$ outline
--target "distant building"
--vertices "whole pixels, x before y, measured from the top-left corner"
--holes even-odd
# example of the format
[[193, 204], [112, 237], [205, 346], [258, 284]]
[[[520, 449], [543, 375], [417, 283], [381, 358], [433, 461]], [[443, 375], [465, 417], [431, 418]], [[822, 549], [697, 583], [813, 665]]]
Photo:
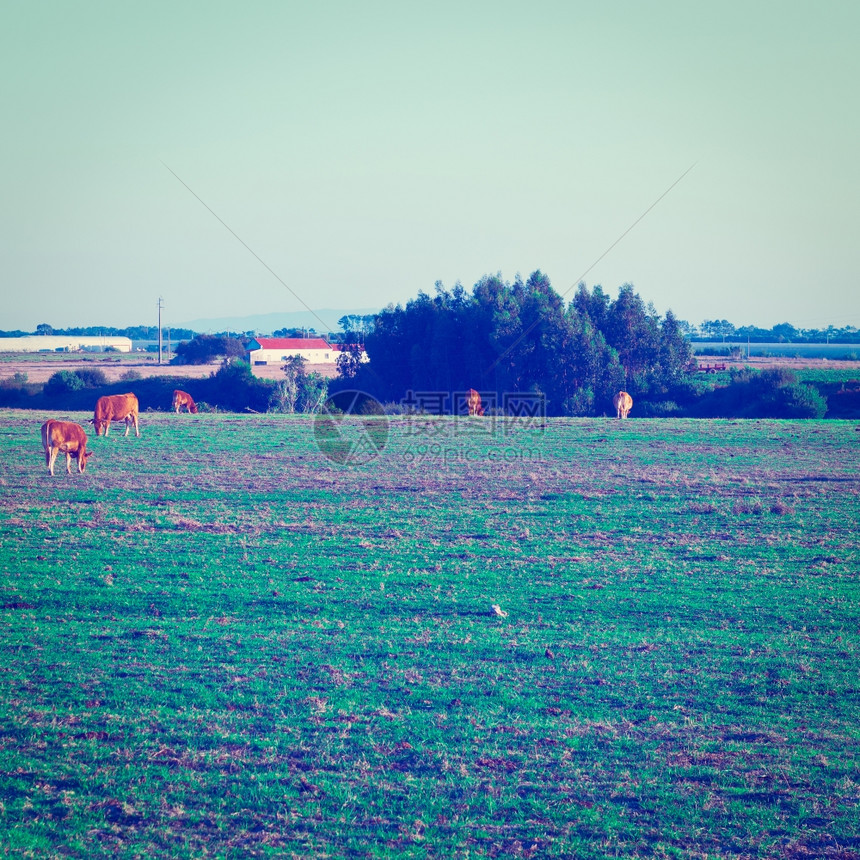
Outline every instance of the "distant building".
[[128, 337], [112, 336], [79, 336], [57, 335], [35, 335], [15, 338], [0, 338], [0, 352], [93, 352], [116, 351], [126, 353], [132, 352], [132, 342]]
[[266, 338], [260, 337], [250, 341], [248, 345], [248, 362], [255, 365], [279, 364], [291, 357], [298, 356], [304, 358], [310, 364], [335, 364], [338, 356], [344, 347], [340, 344], [331, 344], [322, 338]]

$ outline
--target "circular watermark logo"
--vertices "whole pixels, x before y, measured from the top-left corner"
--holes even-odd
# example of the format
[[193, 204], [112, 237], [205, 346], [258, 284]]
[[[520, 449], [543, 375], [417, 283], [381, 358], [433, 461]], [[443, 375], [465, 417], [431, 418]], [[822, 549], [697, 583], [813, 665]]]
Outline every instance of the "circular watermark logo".
[[348, 467], [366, 464], [377, 458], [385, 448], [389, 437], [389, 422], [381, 403], [369, 394], [356, 390], [345, 390], [329, 397], [314, 418], [314, 436], [318, 449], [331, 462]]

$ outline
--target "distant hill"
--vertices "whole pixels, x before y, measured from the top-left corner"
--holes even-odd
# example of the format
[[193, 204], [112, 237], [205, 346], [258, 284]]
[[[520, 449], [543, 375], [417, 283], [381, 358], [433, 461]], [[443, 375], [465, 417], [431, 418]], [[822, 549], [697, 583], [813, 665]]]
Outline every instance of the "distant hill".
[[230, 331], [241, 332], [252, 331], [261, 335], [266, 335], [283, 328], [313, 328], [320, 334], [339, 331], [338, 320], [345, 315], [366, 315], [378, 313], [380, 308], [367, 308], [363, 309], [323, 309], [316, 311], [299, 311], [213, 318], [203, 318], [177, 323], [175, 328], [187, 328], [199, 333]]

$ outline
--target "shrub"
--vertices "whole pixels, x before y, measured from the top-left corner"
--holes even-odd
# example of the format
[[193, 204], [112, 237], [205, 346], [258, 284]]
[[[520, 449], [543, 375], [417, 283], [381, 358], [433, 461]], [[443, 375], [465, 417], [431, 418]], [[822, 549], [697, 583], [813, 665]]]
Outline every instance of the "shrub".
[[303, 357], [295, 356], [289, 358], [281, 368], [285, 375], [284, 379], [276, 383], [269, 398], [268, 411], [291, 414], [296, 411], [296, 405], [300, 392], [300, 382], [305, 373], [304, 368], [306, 361]]
[[823, 418], [827, 410], [827, 401], [814, 387], [804, 384], [795, 384], [786, 386], [781, 389], [781, 399], [782, 417], [791, 418], [811, 418], [818, 419]]
[[302, 412], [316, 414], [325, 402], [328, 395], [328, 379], [317, 372], [302, 374], [299, 379], [299, 407]]
[[284, 413], [291, 414], [295, 412], [295, 406], [298, 395], [298, 387], [296, 379], [292, 378], [288, 378], [276, 382], [269, 397], [267, 411], [275, 413]]
[[16, 372], [11, 377], [0, 380], [0, 407], [20, 407], [29, 408], [31, 396], [42, 390], [42, 385], [28, 382], [28, 373]]
[[305, 358], [293, 357], [282, 367], [286, 378], [276, 383], [269, 397], [268, 408], [269, 412], [293, 413], [297, 410], [306, 413], [317, 413], [328, 396], [328, 379], [317, 372], [306, 373], [305, 368]]
[[361, 403], [359, 407], [356, 411], [356, 414], [369, 416], [380, 415], [385, 415], [385, 411], [383, 406], [379, 402], [372, 398], [366, 398]]
[[73, 372], [82, 380], [84, 388], [97, 388], [108, 384], [108, 380], [104, 372], [98, 368], [86, 368]]
[[662, 417], [677, 416], [680, 410], [678, 404], [670, 400], [665, 401], [653, 402], [644, 401], [640, 404], [639, 413], [640, 417]]
[[579, 388], [569, 397], [564, 401], [563, 406], [564, 414], [572, 416], [585, 416], [594, 414], [595, 404], [595, 395], [593, 389], [589, 387]]
[[68, 371], [58, 371], [50, 377], [44, 388], [44, 393], [51, 397], [61, 396], [71, 392], [79, 391], [85, 388], [85, 382], [76, 372]]
[[251, 410], [261, 412], [268, 410], [272, 384], [254, 376], [249, 363], [240, 359], [230, 359], [224, 361], [220, 368], [210, 379], [207, 393], [207, 397], [217, 406], [235, 411]]
[[731, 383], [704, 395], [694, 410], [694, 414], [704, 417], [775, 418], [823, 418], [827, 409], [827, 400], [812, 386], [799, 383], [794, 372], [785, 368], [770, 369], [760, 372], [746, 368], [731, 373]]

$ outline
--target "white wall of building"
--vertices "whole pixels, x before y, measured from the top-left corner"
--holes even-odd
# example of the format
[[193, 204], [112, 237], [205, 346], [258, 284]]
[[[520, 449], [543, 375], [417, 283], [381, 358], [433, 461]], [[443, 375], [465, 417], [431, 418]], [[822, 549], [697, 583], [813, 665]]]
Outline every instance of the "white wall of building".
[[90, 337], [86, 336], [63, 336], [57, 335], [45, 336], [35, 335], [16, 338], [0, 338], [0, 351], [7, 352], [14, 352], [67, 351], [71, 352], [84, 351], [102, 351], [110, 347], [119, 352], [130, 353], [132, 349], [132, 341], [127, 337], [109, 336]]

